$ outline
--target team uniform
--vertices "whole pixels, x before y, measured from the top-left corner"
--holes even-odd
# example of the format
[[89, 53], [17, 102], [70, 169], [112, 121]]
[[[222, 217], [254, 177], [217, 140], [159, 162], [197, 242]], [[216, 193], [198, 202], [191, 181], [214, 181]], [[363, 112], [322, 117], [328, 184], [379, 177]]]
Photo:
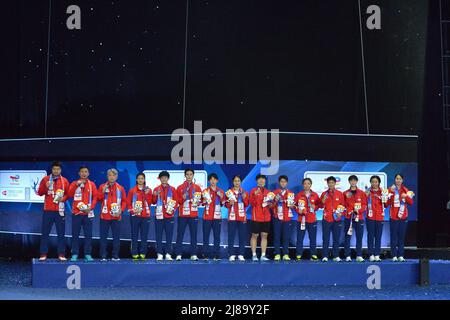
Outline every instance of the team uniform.
[[[101, 205], [100, 228], [100, 255], [102, 259], [107, 259], [107, 239], [110, 228], [112, 232], [113, 242], [112, 259], [119, 259], [120, 241], [120, 226], [121, 216], [127, 205], [127, 196], [123, 187], [116, 182], [112, 184], [108, 182], [103, 184], [99, 187], [98, 200]], [[103, 194], [103, 189], [106, 185], [108, 187]]]
[[[73, 181], [69, 186], [68, 195], [69, 198], [73, 198], [72, 207], [72, 249], [71, 247], [72, 256], [79, 256], [79, 236], [82, 228], [83, 228], [84, 238], [84, 254], [90, 256], [92, 251], [92, 225], [94, 217], [94, 209], [97, 203], [98, 192], [95, 183], [86, 178], [84, 183], [80, 180]], [[88, 209], [88, 212], [82, 211], [84, 209]]]
[[[270, 207], [272, 202], [268, 202], [266, 206], [262, 206], [266, 202], [267, 196], [271, 191], [266, 188], [257, 186], [250, 191], [250, 204], [252, 207], [251, 215], [252, 219], [251, 224], [251, 232], [254, 234], [265, 233], [269, 233], [270, 227], [271, 216]], [[258, 190], [260, 191], [258, 194], [254, 193]]]
[[240, 256], [244, 256], [245, 252], [245, 248], [246, 242], [248, 236], [247, 229], [247, 222], [246, 211], [249, 205], [249, 196], [247, 192], [241, 188], [238, 191], [233, 188], [226, 191], [233, 193], [236, 200], [232, 206], [229, 201], [225, 202], [225, 205], [228, 209], [228, 253], [230, 257], [235, 255], [234, 250], [234, 246], [236, 230], [238, 234], [238, 241], [239, 245], [238, 254]]
[[220, 237], [222, 221], [222, 216], [221, 209], [226, 200], [225, 194], [223, 190], [218, 187], [214, 189], [210, 186], [204, 190], [203, 195], [208, 194], [208, 198], [203, 197], [204, 210], [203, 217], [203, 254], [206, 259], [208, 257], [209, 241], [211, 230], [213, 231], [214, 246], [213, 250], [213, 254], [214, 258], [219, 258], [220, 254]]
[[329, 251], [329, 246], [330, 234], [332, 234], [333, 243], [333, 247], [332, 251], [334, 259], [339, 257], [339, 246], [340, 236], [342, 228], [342, 215], [339, 219], [336, 214], [336, 210], [338, 209], [338, 206], [344, 206], [344, 196], [342, 192], [336, 189], [332, 190], [329, 189], [321, 194], [320, 201], [320, 208], [323, 208], [322, 233], [323, 231], [323, 257], [327, 259]]
[[[346, 211], [345, 216], [345, 223], [344, 228], [345, 234], [344, 249], [344, 253], [347, 258], [349, 258], [351, 254], [351, 250], [350, 246], [351, 238], [354, 231], [356, 238], [356, 257], [362, 257], [362, 242], [364, 230], [364, 217], [363, 213], [366, 211], [367, 205], [367, 198], [365, 192], [357, 188], [355, 190], [349, 189], [344, 192], [344, 199]], [[354, 211], [358, 212], [355, 215]]]
[[[156, 246], [157, 254], [163, 255], [165, 250], [166, 257], [171, 256], [174, 225], [174, 218], [178, 205], [177, 192], [175, 188], [169, 185], [165, 186], [161, 184], [154, 189], [152, 199], [152, 203], [156, 205], [155, 212], [156, 219], [155, 220]], [[168, 211], [168, 201], [175, 200], [174, 206], [171, 212]], [[163, 245], [163, 232], [164, 232], [166, 240], [164, 249]]]
[[[182, 243], [187, 225], [189, 226], [191, 245], [190, 251], [191, 255], [196, 256], [197, 248], [197, 236], [198, 214], [198, 205], [200, 205], [202, 189], [197, 184], [185, 182], [177, 188], [177, 198], [179, 206], [179, 210], [177, 230], [176, 252], [177, 256], [182, 254]], [[196, 198], [196, 194], [200, 194], [198, 200]], [[184, 195], [186, 199], [182, 199]], [[194, 202], [198, 201], [198, 204]]]
[[311, 190], [308, 195], [304, 190], [298, 193], [295, 198], [295, 204], [299, 203], [299, 200], [303, 200], [305, 207], [300, 210], [297, 204], [296, 211], [298, 212], [297, 231], [296, 256], [301, 256], [303, 253], [303, 243], [306, 231], [308, 232], [310, 246], [311, 256], [317, 256], [316, 240], [317, 230], [317, 225], [316, 212], [319, 208], [320, 201], [319, 196], [317, 193]]
[[[56, 177], [52, 175], [47, 175], [41, 181], [37, 193], [41, 196], [45, 196], [44, 201], [44, 207], [42, 219], [42, 226], [41, 233], [42, 235], [40, 245], [40, 255], [47, 255], [48, 249], [49, 235], [53, 225], [55, 223], [58, 240], [57, 251], [59, 256], [65, 255], [65, 220], [64, 216], [65, 202], [68, 198], [67, 193], [69, 186], [68, 180], [60, 175]], [[60, 197], [62, 190], [62, 201], [55, 203], [55, 197]], [[47, 182], [50, 182], [49, 188], [46, 186]]]
[[[148, 247], [147, 242], [149, 229], [150, 217], [151, 215], [150, 206], [152, 202], [152, 192], [149, 187], [136, 185], [136, 186], [129, 190], [127, 200], [128, 210], [130, 214], [131, 236], [131, 255], [135, 256], [139, 254], [146, 256]], [[138, 246], [138, 240], [140, 234], [141, 240], [141, 247]]]
[[290, 200], [294, 205], [294, 193], [287, 189], [283, 189], [279, 188], [274, 191], [275, 196], [279, 196], [279, 200], [274, 202], [271, 206], [273, 211], [274, 244], [274, 251], [275, 255], [280, 255], [280, 245], [282, 240], [283, 255], [289, 255], [289, 243], [292, 226], [292, 220], [294, 207], [288, 207], [288, 195], [292, 195]]
[[411, 196], [407, 195], [404, 200], [400, 197], [403, 193], [408, 194], [409, 190], [403, 185], [399, 188], [395, 187], [389, 189], [390, 196], [386, 203], [386, 207], [390, 206], [390, 225], [391, 247], [391, 253], [392, 257], [404, 257], [404, 241], [406, 233], [407, 225], [408, 210], [407, 205], [413, 205], [413, 200]]
[[376, 191], [371, 188], [366, 192], [367, 200], [367, 205], [366, 222], [367, 234], [368, 252], [369, 256], [374, 256], [379, 258], [381, 251], [381, 241], [383, 229], [384, 219], [384, 205], [382, 202], [382, 197], [381, 188]]

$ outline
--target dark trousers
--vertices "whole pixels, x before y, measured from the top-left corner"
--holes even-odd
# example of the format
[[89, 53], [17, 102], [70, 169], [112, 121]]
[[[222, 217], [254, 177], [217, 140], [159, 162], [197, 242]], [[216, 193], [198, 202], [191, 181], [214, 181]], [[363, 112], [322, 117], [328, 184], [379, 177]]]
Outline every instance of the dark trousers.
[[379, 221], [367, 219], [366, 222], [367, 232], [368, 254], [371, 255], [379, 256], [381, 252], [381, 241], [383, 229], [383, 221]]
[[177, 256], [182, 254], [182, 245], [185, 232], [187, 226], [189, 226], [190, 238], [190, 255], [197, 255], [197, 233], [198, 217], [193, 218], [191, 217], [178, 217], [177, 234], [176, 251]]
[[174, 218], [155, 219], [155, 223], [156, 243], [157, 248], [157, 254], [164, 254], [163, 241], [163, 231], [165, 234], [166, 241], [165, 250], [165, 254], [171, 254], [172, 250], [172, 245], [174, 225]]
[[302, 255], [303, 253], [303, 243], [306, 231], [308, 232], [310, 247], [311, 255], [317, 255], [316, 241], [317, 229], [317, 222], [309, 223], [305, 223], [305, 230], [301, 230], [301, 222], [297, 222], [297, 238], [296, 251], [296, 255]]
[[218, 220], [214, 219], [212, 220], [203, 220], [203, 253], [205, 257], [208, 257], [211, 250], [210, 251], [209, 244], [209, 239], [211, 231], [212, 229], [213, 233], [213, 241], [214, 245], [212, 254], [216, 257], [220, 257], [220, 240], [221, 228], [222, 220]]
[[42, 217], [42, 222], [41, 235], [42, 233], [40, 244], [40, 254], [44, 255], [48, 253], [48, 249], [49, 235], [51, 231], [53, 224], [55, 224], [58, 240], [57, 250], [58, 254], [65, 254], [65, 218], [60, 216], [58, 211], [44, 211]]
[[247, 224], [246, 222], [234, 221], [228, 221], [228, 252], [230, 256], [235, 255], [234, 250], [234, 243], [236, 232], [237, 230], [238, 234], [238, 241], [239, 245], [238, 254], [244, 256], [245, 252], [245, 246], [248, 233], [247, 232]]
[[[147, 247], [148, 249], [147, 242], [148, 236], [150, 219], [148, 218], [136, 216], [130, 216], [131, 232], [131, 255], [143, 254], [147, 254]], [[141, 243], [139, 248], [138, 240], [140, 234]]]
[[342, 226], [342, 221], [327, 222], [326, 220], [322, 220], [323, 243], [323, 257], [328, 257], [329, 251], [329, 246], [330, 234], [332, 234], [332, 238], [333, 242], [332, 249], [333, 257], [339, 257], [339, 245], [340, 237]]
[[285, 254], [289, 254], [289, 245], [291, 230], [292, 222], [290, 221], [282, 221], [276, 218], [274, 220], [273, 218], [274, 236], [274, 253], [276, 254], [280, 254], [280, 250], [281, 240], [282, 242], [282, 246], [283, 248], [282, 253]]
[[407, 220], [392, 220], [391, 218], [390, 223], [391, 249], [391, 253], [392, 257], [403, 256], [404, 254], [404, 242], [406, 233], [407, 225]]
[[[362, 242], [364, 230], [364, 220], [360, 220], [356, 223], [353, 219], [352, 227], [353, 229], [353, 233], [356, 237], [356, 256], [362, 256]], [[350, 225], [350, 219], [345, 219], [345, 225], [344, 230], [345, 234], [344, 247], [345, 256], [347, 257], [351, 255], [351, 250], [350, 245], [352, 236], [348, 235], [347, 233], [349, 229]]]
[[72, 250], [71, 248], [72, 255], [79, 255], [79, 237], [81, 232], [81, 228], [83, 228], [84, 240], [84, 255], [91, 255], [92, 249], [92, 222], [93, 218], [90, 218], [86, 215], [77, 214], [79, 215], [72, 215]]
[[100, 254], [101, 258], [107, 258], [107, 240], [110, 228], [112, 232], [113, 243], [112, 258], [119, 258], [120, 242], [120, 220], [108, 220], [100, 219]]

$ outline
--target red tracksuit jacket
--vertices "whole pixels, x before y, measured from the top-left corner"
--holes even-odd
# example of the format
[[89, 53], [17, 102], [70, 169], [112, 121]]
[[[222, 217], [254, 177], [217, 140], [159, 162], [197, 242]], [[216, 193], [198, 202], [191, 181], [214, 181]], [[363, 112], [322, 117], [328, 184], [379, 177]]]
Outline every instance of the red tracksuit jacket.
[[[319, 195], [315, 192], [311, 190], [310, 194], [309, 195], [309, 200], [310, 204], [313, 206], [313, 210], [311, 213], [311, 209], [308, 202], [308, 198], [305, 192], [306, 191], [302, 191], [297, 194], [295, 198], [296, 210], [299, 213], [298, 220], [300, 223], [302, 218], [300, 214], [306, 214], [306, 220], [305, 218], [306, 223], [312, 223], [316, 222], [316, 211], [319, 209], [320, 205], [320, 200]], [[301, 199], [305, 201], [305, 207], [304, 212], [299, 212], [298, 205], [298, 201]]]
[[[381, 188], [376, 191], [374, 191], [371, 187], [366, 194], [367, 198], [368, 205], [367, 209], [366, 218], [370, 220], [377, 221], [383, 221], [384, 219], [384, 207], [381, 198]], [[369, 203], [370, 201], [370, 205], [369, 207]]]
[[[184, 183], [177, 187], [177, 198], [179, 205], [179, 217], [186, 217], [193, 218], [198, 217], [198, 207], [192, 206], [192, 202], [190, 200], [192, 199], [195, 192], [202, 192], [201, 187], [194, 183], [189, 184], [186, 180]], [[183, 195], [186, 195], [186, 199], [183, 199]], [[199, 206], [201, 203], [201, 197], [200, 200]]]
[[[262, 207], [264, 197], [271, 191], [264, 187], [265, 188], [254, 187], [250, 192], [250, 204], [252, 207], [252, 220], [258, 222], [271, 222], [271, 217], [270, 208], [271, 204], [265, 207]], [[260, 188], [260, 192], [257, 194], [254, 193]]]
[[[406, 220], [408, 216], [408, 210], [407, 206], [409, 205], [413, 205], [414, 202], [413, 199], [408, 196], [406, 196], [405, 201], [405, 206], [403, 215], [401, 219], [398, 216], [398, 214], [400, 207], [395, 207], [394, 205], [395, 201], [395, 192], [391, 189], [393, 188], [389, 188], [389, 192], [391, 195], [387, 202], [386, 203], [386, 207], [390, 206], [390, 219], [395, 220]], [[409, 190], [403, 185], [402, 185], [399, 190], [399, 194], [400, 200], [401, 202], [401, 196], [404, 192], [406, 194]]]
[[351, 189], [346, 190], [344, 193], [344, 200], [346, 209], [345, 216], [348, 219], [352, 218], [351, 217], [351, 213], [352, 213], [354, 209], [355, 203], [359, 203], [361, 204], [361, 208], [357, 211], [359, 220], [364, 220], [364, 215], [362, 214], [366, 211], [367, 207], [367, 198], [365, 192], [363, 191], [358, 188], [357, 187], [354, 193], [352, 193]]
[[[173, 218], [179, 205], [178, 200], [177, 190], [173, 187], [169, 185], [164, 186], [161, 184], [154, 189], [152, 199], [152, 204], [153, 204], [157, 205], [156, 210], [158, 210], [158, 205], [160, 205], [163, 213], [163, 218], [167, 218], [168, 219]], [[171, 199], [177, 201], [177, 203], [172, 213], [170, 214], [167, 213], [167, 206], [166, 208], [167, 202]], [[171, 193], [171, 197], [169, 197], [170, 192]], [[159, 218], [158, 215], [157, 218]]]
[[[220, 209], [226, 200], [226, 197], [224, 191], [218, 187], [217, 186], [215, 192], [210, 186], [204, 190], [208, 190], [209, 193], [211, 197], [211, 203], [208, 205], [204, 200], [203, 203], [205, 207], [203, 216], [203, 220], [220, 220], [222, 219], [221, 214], [221, 209]], [[218, 197], [218, 201], [217, 205], [219, 206], [217, 209], [219, 214], [215, 215], [216, 204], [216, 200]], [[218, 193], [220, 193], [220, 196], [218, 196]]]
[[106, 182], [108, 183], [101, 184], [98, 190], [98, 200], [101, 206], [101, 219], [108, 220], [121, 220], [122, 214], [116, 218], [111, 215], [111, 203], [117, 203], [118, 199], [117, 198], [117, 190], [121, 197], [121, 209], [122, 213], [125, 211], [127, 204], [127, 196], [125, 191], [123, 187], [116, 182], [111, 186], [109, 186], [109, 190], [107, 202], [105, 199], [106, 195], [103, 192], [103, 187], [110, 183]]
[[272, 192], [276, 195], [280, 195], [280, 200], [282, 201], [281, 206], [282, 213], [278, 213], [279, 207], [279, 202], [275, 201], [270, 205], [273, 211], [273, 217], [276, 219], [287, 222], [292, 220], [291, 219], [293, 214], [294, 207], [289, 208], [287, 205], [286, 200], [289, 192], [290, 193], [294, 193], [288, 189], [285, 189], [283, 194], [283, 190], [279, 188]]
[[44, 177], [41, 181], [38, 190], [38, 195], [41, 196], [45, 195], [44, 202], [44, 211], [54, 211], [59, 212], [59, 205], [53, 202], [54, 198], [54, 192], [59, 189], [64, 190], [64, 195], [62, 201], [65, 202], [68, 198], [67, 194], [69, 186], [69, 183], [67, 179], [61, 176], [54, 179], [53, 186], [53, 191], [49, 190], [46, 184], [49, 180], [51, 175]]
[[138, 184], [136, 186], [129, 190], [127, 200], [128, 210], [132, 216], [133, 214], [134, 216], [134, 211], [133, 209], [135, 201], [141, 201], [143, 205], [143, 209], [139, 217], [145, 218], [149, 218], [151, 214], [150, 210], [150, 206], [152, 203], [152, 191], [149, 187], [147, 195], [144, 190], [145, 189], [139, 189], [139, 188]]
[[329, 190], [324, 191], [321, 195], [320, 200], [320, 208], [323, 208], [323, 218], [328, 222], [333, 222], [335, 221], [333, 215], [339, 204], [340, 205], [345, 206], [344, 197], [343, 193], [340, 191], [335, 189], [333, 192]]
[[72, 209], [72, 213], [75, 215], [88, 215], [88, 213], [83, 212], [78, 209], [77, 205], [81, 202], [89, 206], [89, 199], [90, 201], [90, 209], [93, 210], [97, 203], [98, 194], [97, 189], [94, 182], [87, 179], [83, 187], [80, 187], [81, 191], [81, 199], [76, 195], [78, 187], [78, 180], [72, 182], [69, 187], [68, 194], [68, 198], [73, 198]]
[[237, 200], [239, 196], [241, 196], [243, 208], [239, 208], [238, 202], [236, 202], [232, 207], [230, 202], [228, 201], [225, 202], [225, 206], [229, 209], [228, 212], [228, 220], [230, 221], [234, 221], [243, 222], [247, 221], [246, 215], [246, 211], [249, 205], [249, 195], [246, 191], [241, 188], [238, 192], [233, 188], [228, 190], [232, 191], [235, 195]]

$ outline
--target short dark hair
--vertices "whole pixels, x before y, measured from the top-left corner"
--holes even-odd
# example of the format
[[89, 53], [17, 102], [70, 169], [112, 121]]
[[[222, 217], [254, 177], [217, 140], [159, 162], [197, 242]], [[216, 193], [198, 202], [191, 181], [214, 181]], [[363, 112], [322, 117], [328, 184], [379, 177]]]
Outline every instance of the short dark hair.
[[349, 182], [353, 180], [354, 180], [358, 181], [358, 177], [355, 175], [350, 175], [348, 179]]
[[89, 168], [85, 165], [83, 165], [79, 167], [79, 171], [81, 171], [83, 169], [87, 169], [89, 172]]
[[56, 167], [62, 168], [62, 165], [60, 161], [53, 161], [51, 167], [51, 168]]
[[210, 178], [213, 178], [217, 180], [219, 180], [218, 175], [216, 173], [212, 173], [208, 175], [208, 181], [212, 179]]
[[235, 178], [240, 178], [238, 179], [242, 181], [242, 179], [240, 175], [234, 175], [232, 179], [233, 182]]
[[266, 176], [262, 174], [258, 174], [256, 177], [256, 180], [259, 180], [261, 178], [265, 178], [263, 179], [267, 180], [267, 177]]
[[372, 177], [371, 175], [370, 181], [372, 181], [374, 179], [378, 180], [379, 184], [381, 184], [381, 178], [377, 175], [373, 175]]
[[305, 181], [309, 181], [312, 185], [312, 179], [310, 178], [305, 178], [302, 180], [302, 184], [304, 184]]
[[165, 177], [170, 178], [170, 175], [168, 171], [164, 170], [160, 172], [158, 176], [158, 178], [160, 178], [164, 176], [167, 176]]
[[283, 179], [287, 181], [288, 183], [288, 176], [284, 175], [280, 175], [278, 179], [279, 182]]
[[188, 168], [184, 170], [184, 175], [186, 175], [186, 173], [190, 171], [191, 172], [194, 174], [195, 174], [194, 170], [190, 168]]
[[145, 180], [145, 174], [143, 172], [139, 172], [136, 176], [136, 180], [139, 176], [143, 176]]
[[396, 176], [400, 176], [403, 180], [404, 179], [403, 175], [401, 173], [397, 173], [396, 175], [395, 173], [394, 179], [398, 177]]
[[336, 178], [334, 176], [330, 176], [326, 179], [327, 183], [331, 181], [332, 181], [336, 182]]

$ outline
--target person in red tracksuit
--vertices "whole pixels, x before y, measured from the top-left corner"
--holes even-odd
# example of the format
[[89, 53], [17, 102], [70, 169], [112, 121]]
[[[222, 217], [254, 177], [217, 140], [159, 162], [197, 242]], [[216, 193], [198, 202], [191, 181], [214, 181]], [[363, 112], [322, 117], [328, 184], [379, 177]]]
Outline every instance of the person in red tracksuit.
[[302, 182], [303, 190], [297, 194], [294, 201], [296, 205], [295, 208], [298, 213], [297, 230], [296, 260], [299, 261], [302, 259], [303, 249], [303, 242], [306, 231], [308, 231], [309, 243], [310, 243], [311, 261], [318, 261], [316, 245], [317, 225], [316, 212], [319, 208], [320, 201], [319, 196], [317, 193], [311, 190], [312, 184], [312, 180], [309, 178], [304, 178]]
[[236, 232], [238, 233], [238, 241], [239, 245], [238, 256], [238, 261], [245, 261], [245, 245], [248, 238], [246, 209], [249, 205], [249, 196], [247, 192], [241, 188], [241, 183], [242, 181], [240, 175], [235, 175], [232, 179], [233, 187], [226, 192], [227, 200], [224, 205], [228, 208], [228, 245], [229, 261], [233, 262], [236, 260], [236, 256], [234, 252], [234, 243]]
[[383, 200], [387, 200], [382, 198], [382, 191], [380, 187], [381, 181], [380, 176], [375, 175], [370, 178], [371, 187], [366, 191], [367, 201], [367, 211], [366, 218], [367, 238], [369, 259], [371, 262], [376, 261], [381, 261], [380, 257], [381, 249], [381, 241], [383, 229], [384, 217], [384, 205]]
[[61, 261], [66, 261], [65, 254], [65, 231], [64, 204], [67, 199], [67, 193], [69, 186], [68, 180], [61, 175], [62, 167], [60, 162], [56, 161], [52, 164], [50, 175], [44, 177], [41, 181], [37, 192], [39, 196], [45, 196], [44, 203], [44, 209], [42, 219], [42, 224], [40, 248], [40, 256], [39, 261], [44, 261], [47, 259], [48, 249], [49, 235], [53, 225], [55, 223], [58, 239], [58, 259]]
[[[128, 209], [130, 214], [131, 236], [131, 253], [133, 261], [138, 259], [145, 260], [148, 248], [147, 243], [151, 213], [150, 210], [150, 206], [152, 202], [152, 192], [145, 182], [145, 174], [141, 172], [136, 175], [136, 184], [133, 188], [129, 190], [127, 199]], [[139, 234], [141, 238], [141, 244], [139, 248], [138, 244]]]
[[79, 235], [83, 226], [84, 238], [84, 254], [86, 263], [94, 261], [91, 255], [92, 249], [92, 225], [94, 217], [94, 209], [96, 205], [98, 195], [95, 183], [88, 179], [89, 175], [89, 170], [87, 166], [81, 166], [79, 169], [79, 179], [71, 183], [69, 187], [68, 196], [73, 199], [72, 208], [72, 256], [71, 261], [77, 261], [79, 253]]
[[328, 189], [321, 194], [320, 201], [320, 208], [323, 208], [322, 233], [323, 231], [323, 256], [322, 261], [327, 263], [328, 258], [330, 234], [332, 234], [333, 244], [333, 259], [336, 263], [341, 261], [339, 254], [339, 244], [342, 227], [342, 218], [345, 211], [344, 194], [335, 188], [336, 183], [336, 179], [333, 175], [327, 178]]
[[178, 208], [177, 193], [176, 189], [169, 185], [169, 181], [170, 175], [168, 171], [161, 171], [158, 177], [161, 183], [161, 184], [154, 189], [152, 203], [156, 205], [155, 212], [155, 227], [156, 241], [157, 261], [162, 261], [164, 256], [163, 255], [164, 250], [162, 241], [164, 232], [166, 238], [165, 251], [165, 257], [166, 261], [173, 261], [171, 254], [172, 250], [172, 246], [174, 223], [174, 217]]
[[266, 180], [266, 176], [261, 174], [256, 175], [257, 186], [250, 191], [250, 204], [252, 207], [252, 213], [251, 230], [252, 234], [251, 239], [252, 261], [257, 261], [259, 260], [256, 254], [257, 240], [259, 235], [261, 235], [261, 261], [266, 261], [270, 260], [266, 256], [267, 240], [270, 227], [271, 215], [270, 209], [273, 203], [275, 195], [266, 188], [265, 189]]
[[363, 262], [364, 260], [362, 256], [362, 242], [364, 230], [364, 218], [363, 214], [366, 210], [367, 206], [367, 198], [365, 192], [357, 187], [358, 179], [357, 175], [351, 175], [348, 179], [350, 184], [350, 188], [344, 192], [344, 198], [346, 210], [345, 217], [344, 230], [345, 234], [344, 249], [346, 261], [351, 262], [351, 252], [350, 245], [351, 237], [354, 231], [356, 237], [356, 262]]
[[198, 207], [201, 203], [201, 194], [202, 192], [201, 187], [193, 182], [194, 176], [194, 169], [186, 169], [184, 172], [186, 181], [177, 188], [177, 197], [179, 205], [179, 212], [177, 230], [176, 253], [176, 260], [179, 261], [182, 259], [182, 243], [186, 227], [189, 226], [191, 245], [191, 260], [196, 261], [198, 260], [197, 253], [197, 237], [198, 215]]
[[100, 186], [98, 190], [98, 200], [101, 205], [100, 228], [100, 251], [101, 261], [107, 261], [107, 239], [110, 228], [112, 232], [113, 241], [112, 260], [115, 261], [119, 261], [120, 239], [120, 225], [122, 214], [126, 208], [127, 204], [127, 196], [123, 187], [117, 183], [118, 173], [116, 169], [112, 168], [107, 171], [107, 177], [108, 181]]
[[222, 207], [226, 200], [225, 193], [222, 189], [217, 186], [219, 179], [216, 173], [212, 173], [208, 175], [209, 186], [203, 192], [203, 203], [205, 207], [203, 217], [203, 257], [206, 261], [208, 258], [209, 240], [211, 229], [213, 232], [214, 246], [213, 255], [213, 259], [216, 261], [220, 260], [220, 237], [222, 221]]
[[287, 188], [288, 178], [286, 175], [280, 175], [278, 179], [280, 187], [273, 192], [275, 195], [274, 203], [272, 204], [273, 216], [274, 238], [274, 254], [275, 252], [274, 260], [278, 262], [281, 258], [280, 251], [281, 238], [283, 238], [282, 246], [283, 248], [283, 260], [288, 261], [290, 260], [289, 253], [289, 243], [292, 226], [291, 218], [293, 217], [294, 203], [295, 194]]
[[408, 212], [407, 206], [413, 205], [413, 201], [414, 193], [403, 185], [404, 180], [402, 174], [396, 174], [394, 184], [389, 190], [388, 200], [386, 202], [386, 207], [390, 207], [390, 223], [391, 245], [391, 253], [393, 262], [397, 261], [404, 262], [404, 241], [406, 233]]

